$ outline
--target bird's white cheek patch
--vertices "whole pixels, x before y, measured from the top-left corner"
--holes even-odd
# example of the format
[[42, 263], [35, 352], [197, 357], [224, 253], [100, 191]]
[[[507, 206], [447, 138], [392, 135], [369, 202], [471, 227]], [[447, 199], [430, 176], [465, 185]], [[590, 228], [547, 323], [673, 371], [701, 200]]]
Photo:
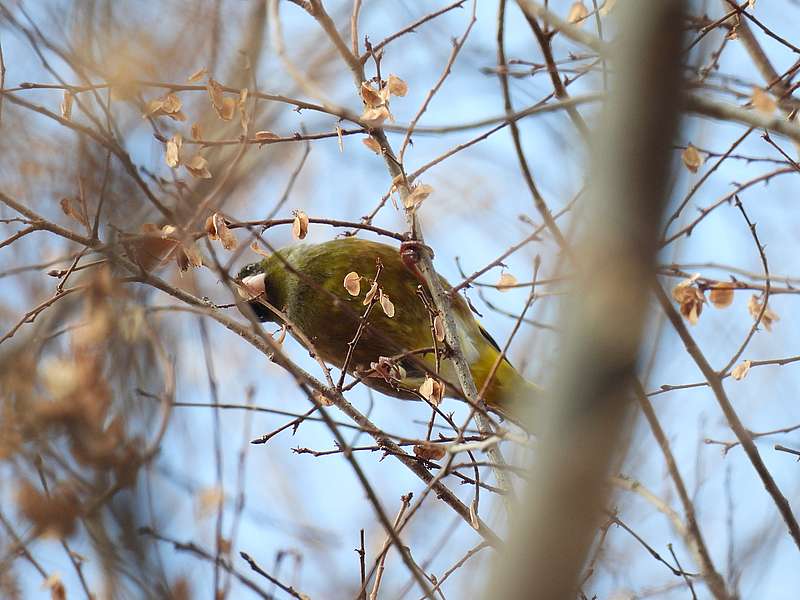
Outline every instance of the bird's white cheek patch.
[[245, 298], [251, 299], [261, 295], [265, 292], [265, 276], [264, 272], [259, 274], [246, 277], [242, 280], [242, 288], [237, 288], [240, 295]]

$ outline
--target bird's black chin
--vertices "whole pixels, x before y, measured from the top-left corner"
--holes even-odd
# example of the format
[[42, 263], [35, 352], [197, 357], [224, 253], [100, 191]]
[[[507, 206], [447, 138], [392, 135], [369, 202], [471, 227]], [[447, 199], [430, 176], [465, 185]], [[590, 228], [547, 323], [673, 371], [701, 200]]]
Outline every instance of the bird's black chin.
[[259, 322], [277, 322], [278, 320], [277, 315], [268, 307], [257, 299], [255, 299], [247, 303], [253, 311], [256, 317]]

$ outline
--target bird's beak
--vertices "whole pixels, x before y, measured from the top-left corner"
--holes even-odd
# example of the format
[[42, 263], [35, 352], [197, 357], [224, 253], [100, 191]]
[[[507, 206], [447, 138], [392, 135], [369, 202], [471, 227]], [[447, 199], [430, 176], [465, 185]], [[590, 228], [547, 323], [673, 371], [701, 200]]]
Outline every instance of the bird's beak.
[[243, 278], [241, 286], [236, 287], [238, 292], [244, 299], [251, 300], [265, 293], [265, 274], [262, 273]]

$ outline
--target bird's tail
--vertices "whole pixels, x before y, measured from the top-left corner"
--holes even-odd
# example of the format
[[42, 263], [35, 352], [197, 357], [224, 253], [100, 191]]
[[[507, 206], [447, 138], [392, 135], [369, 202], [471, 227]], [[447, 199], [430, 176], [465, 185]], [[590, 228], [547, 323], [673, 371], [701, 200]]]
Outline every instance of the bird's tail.
[[[507, 360], [503, 359], [497, 368], [486, 390], [485, 399], [490, 408], [505, 418], [527, 429], [537, 421], [535, 413], [540, 403], [543, 392], [541, 387], [525, 379]], [[490, 374], [498, 354], [494, 352], [486, 352], [487, 356], [482, 358], [472, 368], [478, 390], [482, 389], [486, 379]]]
[[543, 391], [541, 387], [533, 383], [516, 373], [517, 377], [512, 386], [508, 387], [500, 397], [499, 402], [490, 404], [491, 408], [504, 418], [513, 422], [531, 433], [536, 433], [537, 413], [540, 407]]

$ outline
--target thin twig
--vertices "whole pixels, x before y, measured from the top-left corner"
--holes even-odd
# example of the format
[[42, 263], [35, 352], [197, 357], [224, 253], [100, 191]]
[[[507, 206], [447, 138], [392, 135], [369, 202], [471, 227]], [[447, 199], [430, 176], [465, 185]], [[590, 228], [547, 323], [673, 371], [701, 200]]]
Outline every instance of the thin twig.
[[672, 556], [686, 583], [690, 590], [693, 600], [697, 600], [697, 596], [694, 589], [693, 585], [687, 573], [683, 570], [679, 561], [674, 551], [671, 543], [667, 545]]
[[615, 524], [621, 527], [627, 532], [649, 552], [654, 559], [668, 567], [673, 574], [677, 576], [688, 575], [697, 576], [694, 574], [685, 573], [679, 566], [678, 568], [674, 567], [663, 558], [661, 557], [659, 553], [631, 528], [627, 525], [616, 515], [608, 510], [607, 514], [609, 519]]
[[[800, 450], [789, 448], [779, 444], [776, 444], [773, 448], [777, 451], [785, 452], [800, 457]], [[800, 458], [797, 459], [800, 460]]]
[[743, 216], [746, 222], [757, 249], [764, 271], [764, 276], [765, 284], [763, 301], [760, 309], [747, 335], [742, 343], [725, 366], [720, 372], [726, 373], [738, 360], [747, 347], [750, 341], [757, 331], [768, 308], [768, 304], [770, 297], [771, 287], [771, 283], [768, 264], [764, 248], [758, 237], [755, 224], [751, 222], [738, 196], [735, 196], [735, 204]]
[[655, 289], [657, 298], [668, 318], [684, 344], [685, 348], [707, 380], [731, 428], [744, 449], [755, 470], [782, 517], [796, 546], [800, 549], [800, 528], [788, 502], [764, 463], [754, 443], [729, 400], [723, 386], [720, 374], [713, 369], [698, 346], [669, 299], [660, 286], [656, 284]]
[[[369, 596], [369, 600], [378, 600], [378, 593], [382, 579], [385, 567], [385, 563], [388, 551], [392, 544], [392, 538], [387, 538], [380, 553], [380, 557], [375, 575], [372, 591]], [[412, 492], [401, 496], [401, 505], [393, 525], [396, 530], [404, 514], [408, 508], [413, 495]]]
[[439, 78], [433, 86], [428, 91], [420, 107], [410, 123], [405, 136], [400, 146], [398, 157], [398, 163], [402, 165], [406, 149], [411, 140], [412, 135], [420, 119], [426, 111], [433, 98], [449, 76], [453, 65], [477, 20], [475, 12], [477, 3], [473, 2], [473, 7], [471, 16], [466, 29], [460, 38], [454, 41], [452, 50], [443, 70]]
[[[147, 536], [162, 542], [171, 544], [176, 551], [187, 552], [210, 562], [217, 562], [221, 568], [228, 572], [244, 585], [265, 600], [273, 600], [272, 597], [259, 587], [257, 583], [241, 574], [227, 561], [220, 557], [215, 557], [197, 545], [191, 542], [180, 542], [165, 536], [148, 527], [143, 527], [139, 529], [139, 534]], [[280, 584], [282, 588], [295, 598], [302, 600], [302, 596], [291, 587]], [[267, 575], [259, 573], [266, 577]]]
[[693, 502], [691, 501], [666, 435], [660, 424], [650, 401], [647, 397], [641, 382], [637, 379], [634, 384], [636, 397], [654, 436], [661, 450], [669, 473], [683, 507], [687, 522], [687, 529], [691, 542], [690, 546], [696, 555], [698, 564], [701, 568], [702, 574], [715, 598], [722, 600], [730, 597], [726, 589], [724, 580], [715, 567], [698, 524]]
[[372, 52], [361, 55], [359, 59], [362, 64], [366, 64], [370, 56], [376, 54], [388, 44], [405, 34], [414, 32], [419, 26], [440, 16], [456, 8], [462, 8], [465, 0], [459, 0], [438, 10], [430, 13], [426, 15], [388, 36], [379, 43], [372, 45]]

